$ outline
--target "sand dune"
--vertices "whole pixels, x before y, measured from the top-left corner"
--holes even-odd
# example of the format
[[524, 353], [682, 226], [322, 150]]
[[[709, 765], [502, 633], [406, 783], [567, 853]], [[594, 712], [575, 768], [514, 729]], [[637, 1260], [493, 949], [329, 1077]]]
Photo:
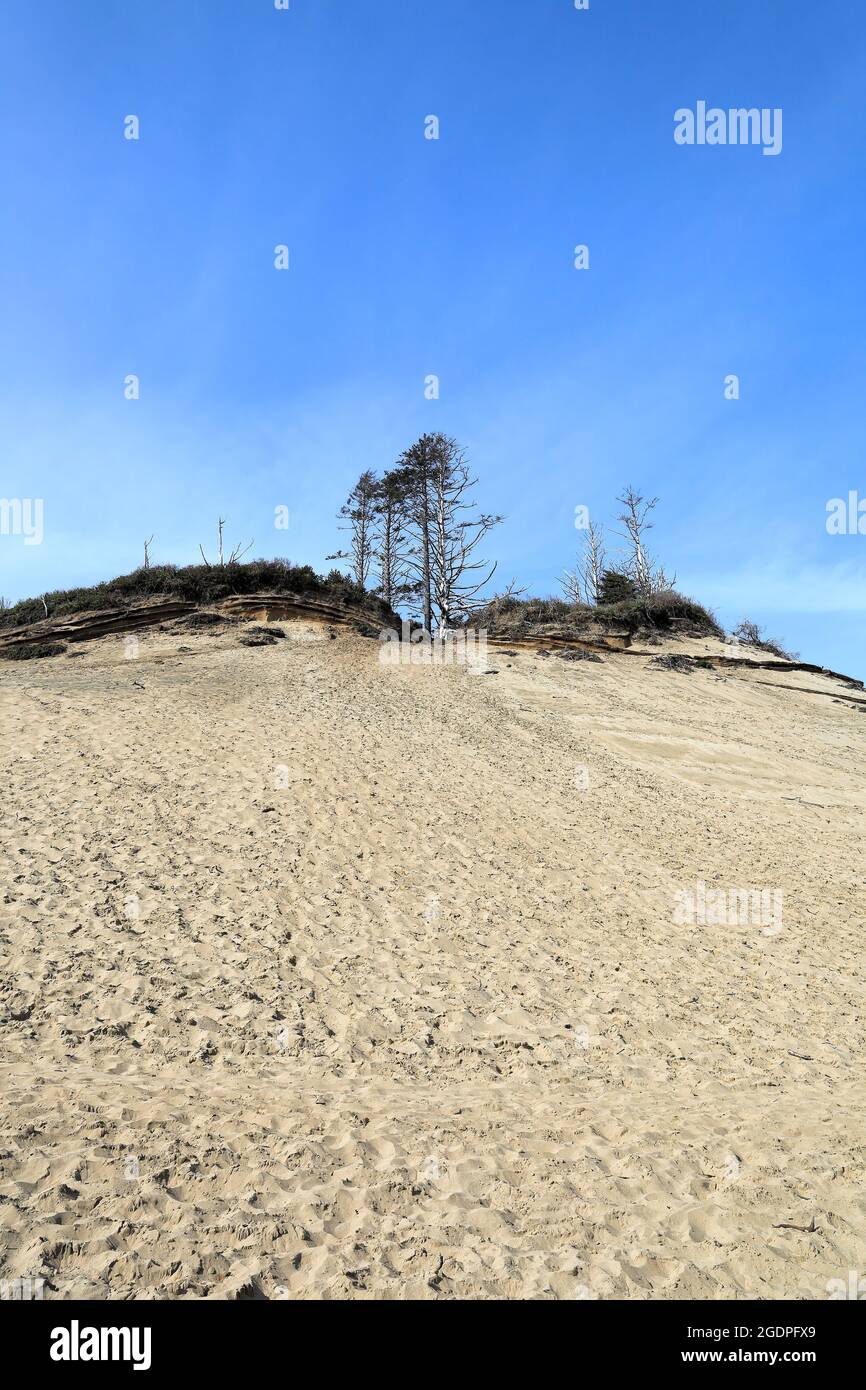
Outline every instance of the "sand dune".
[[[380, 666], [375, 642], [298, 621], [276, 646], [247, 649], [228, 633], [144, 632], [136, 660], [110, 635], [67, 657], [8, 665], [0, 672], [0, 716], [10, 753], [3, 813], [1, 1278], [44, 1277], [47, 1296], [223, 1298], [827, 1298], [826, 1282], [863, 1267], [866, 1188], [864, 984], [866, 717], [845, 687], [822, 676], [752, 670], [664, 672], [625, 652], [594, 663], [490, 650], [495, 674]], [[701, 883], [711, 893], [781, 892], [782, 920], [678, 921], [676, 906]], [[669, 648], [700, 655], [718, 644], [686, 640]]]

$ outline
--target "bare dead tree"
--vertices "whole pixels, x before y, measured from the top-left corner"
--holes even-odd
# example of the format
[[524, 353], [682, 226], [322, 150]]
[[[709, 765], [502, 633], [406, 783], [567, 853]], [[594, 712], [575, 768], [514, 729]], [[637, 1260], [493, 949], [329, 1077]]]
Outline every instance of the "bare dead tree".
[[429, 633], [433, 629], [432, 535], [434, 514], [433, 505], [433, 477], [438, 435], [425, 434], [402, 455], [394, 472], [402, 490], [404, 516], [411, 534], [407, 562], [419, 599], [424, 629]]
[[149, 539], [144, 541], [144, 562], [143, 566], [146, 570], [150, 568], [150, 557], [149, 548], [154, 539], [153, 534]]
[[[224, 557], [223, 532], [226, 519], [218, 518], [218, 553], [217, 564], [220, 568], [237, 563], [252, 547], [255, 539], [251, 539], [245, 546], [241, 541], [230, 553], [227, 560]], [[207, 558], [200, 543], [199, 548], [205, 565], [209, 568], [213, 567]]]
[[574, 570], [570, 571], [566, 570], [560, 580], [561, 586], [567, 598], [573, 603], [586, 603], [595, 607], [599, 604], [604, 572], [606, 563], [606, 547], [603, 527], [591, 521], [583, 534], [583, 546]]
[[433, 597], [438, 628], [445, 628], [462, 619], [467, 619], [474, 610], [482, 606], [477, 596], [490, 580], [498, 565], [475, 557], [476, 548], [488, 533], [504, 519], [500, 516], [484, 513], [468, 516], [476, 507], [469, 494], [478, 481], [470, 475], [464, 455], [454, 440], [441, 434], [434, 436], [431, 501], [433, 521], [430, 538], [430, 567]]
[[49, 610], [44, 593], [41, 597], [41, 601], [43, 606], [45, 618], [49, 618]]
[[404, 557], [408, 592], [417, 595], [425, 630], [449, 626], [483, 605], [474, 601], [497, 567], [476, 558], [476, 549], [485, 535], [503, 518], [482, 513], [469, 516], [475, 506], [469, 495], [476, 482], [470, 475], [463, 456], [455, 441], [440, 433], [422, 435], [400, 458], [389, 478], [399, 500], [398, 505], [409, 541]]
[[560, 585], [566, 598], [570, 603], [579, 604], [584, 603], [581, 579], [577, 569], [571, 571], [565, 570], [559, 580]]
[[617, 518], [626, 529], [618, 534], [628, 543], [626, 549], [628, 572], [641, 598], [650, 594], [650, 564], [645, 545], [646, 533], [654, 526], [649, 518], [657, 503], [656, 498], [647, 501], [629, 484], [617, 499], [625, 509]]
[[417, 587], [410, 575], [410, 545], [406, 512], [407, 497], [405, 478], [397, 467], [386, 473], [376, 487], [374, 508], [376, 520], [374, 551], [378, 566], [378, 592], [391, 607], [406, 600], [415, 592]]
[[339, 513], [341, 521], [340, 529], [347, 531], [350, 537], [350, 551], [341, 550], [325, 558], [331, 559], [349, 559], [352, 563], [353, 577], [358, 584], [365, 588], [374, 556], [377, 497], [377, 481], [373, 470], [366, 470], [360, 476]]
[[619, 533], [626, 542], [627, 572], [640, 598], [645, 598], [663, 590], [672, 588], [676, 581], [676, 575], [668, 576], [662, 567], [654, 562], [647, 548], [646, 533], [654, 527], [650, 518], [658, 502], [657, 498], [647, 500], [629, 484], [617, 499], [625, 508], [618, 518], [626, 530]]

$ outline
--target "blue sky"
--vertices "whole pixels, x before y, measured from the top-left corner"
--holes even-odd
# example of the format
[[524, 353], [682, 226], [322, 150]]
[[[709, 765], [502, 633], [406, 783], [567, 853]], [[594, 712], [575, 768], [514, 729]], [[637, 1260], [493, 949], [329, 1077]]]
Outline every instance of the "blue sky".
[[[810, 658], [862, 677], [866, 535], [827, 535], [826, 501], [865, 489], [866, 7], [850, 0], [732, 0], [691, 6], [669, 0], [591, 0], [588, 12], [565, 0], [293, 0], [285, 13], [266, 0], [5, 0], [0, 15], [0, 306], [0, 496], [45, 499], [44, 542], [0, 535], [0, 592], [9, 600], [132, 570], [151, 532], [155, 559], [191, 564], [222, 513], [230, 538], [255, 538], [253, 553], [324, 565], [339, 539], [333, 516], [362, 468], [385, 469], [420, 432], [442, 429], [466, 446], [483, 506], [508, 518], [487, 546], [501, 577], [547, 594], [577, 550], [576, 505], [607, 521], [627, 480], [660, 499], [653, 545], [684, 590], [714, 607], [728, 626], [748, 615]], [[752, 146], [677, 146], [673, 112], [697, 104], [783, 109], [783, 151], [775, 158]], [[290, 247], [290, 270], [274, 270], [275, 245]], [[574, 270], [576, 244], [590, 246], [590, 269]], [[140, 140], [124, 139], [124, 117], [140, 117]], [[425, 116], [440, 118], [440, 140], [424, 140]], [[278, 505], [291, 510], [289, 533], [273, 529]], [[124, 399], [124, 378], [140, 377], [140, 400]], [[740, 400], [724, 399], [727, 375], [740, 376]], [[440, 399], [424, 399], [427, 375], [440, 377]]]

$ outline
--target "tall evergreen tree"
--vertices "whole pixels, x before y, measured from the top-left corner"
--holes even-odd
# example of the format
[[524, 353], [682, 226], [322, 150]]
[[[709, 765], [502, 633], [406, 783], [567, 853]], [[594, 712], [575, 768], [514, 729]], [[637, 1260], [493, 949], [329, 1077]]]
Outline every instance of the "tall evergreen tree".
[[437, 436], [425, 434], [402, 455], [395, 470], [404, 498], [404, 512], [413, 532], [411, 563], [417, 583], [422, 609], [423, 624], [426, 631], [431, 632], [433, 624], [432, 554], [433, 500], [433, 482]]
[[365, 588], [374, 558], [377, 494], [378, 484], [374, 473], [367, 469], [359, 478], [340, 510], [341, 528], [350, 534], [350, 549], [346, 551], [341, 550], [326, 558], [330, 559], [351, 559], [354, 580]]
[[409, 570], [410, 563], [408, 525], [406, 515], [406, 480], [398, 467], [386, 473], [377, 485], [375, 497], [376, 530], [375, 551], [378, 563], [379, 592], [384, 600], [392, 607], [404, 602], [418, 587], [411, 581]]
[[438, 628], [446, 627], [466, 616], [476, 607], [475, 598], [497, 568], [475, 558], [476, 547], [491, 528], [503, 518], [476, 512], [470, 493], [477, 480], [471, 477], [463, 454], [454, 440], [441, 433], [423, 435], [401, 458], [397, 468], [406, 497], [405, 510], [413, 534], [412, 563], [419, 590], [425, 629], [433, 631], [434, 619]]

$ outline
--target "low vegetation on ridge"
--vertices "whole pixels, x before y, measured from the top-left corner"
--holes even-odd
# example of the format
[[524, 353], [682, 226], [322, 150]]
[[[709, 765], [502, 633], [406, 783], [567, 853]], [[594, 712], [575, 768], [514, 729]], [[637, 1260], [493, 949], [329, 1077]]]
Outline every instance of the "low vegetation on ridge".
[[527, 598], [508, 594], [497, 596], [473, 615], [473, 624], [499, 635], [516, 637], [534, 632], [539, 635], [559, 633], [563, 636], [577, 636], [594, 627], [623, 629], [630, 635], [642, 631], [671, 635], [724, 637], [724, 632], [712, 612], [695, 601], [672, 590], [666, 590], [640, 599], [633, 597], [606, 604], [591, 605], [558, 598]]
[[223, 566], [206, 565], [179, 567], [172, 565], [142, 567], [128, 574], [93, 586], [50, 592], [41, 597], [23, 600], [0, 611], [0, 629], [20, 626], [76, 613], [116, 607], [131, 607], [155, 598], [174, 598], [201, 604], [216, 603], [232, 596], [263, 592], [302, 594], [372, 607], [381, 604], [383, 619], [391, 617], [387, 606], [347, 576], [335, 570], [323, 578], [307, 565], [297, 566], [284, 559], [270, 560], [259, 559], [248, 563], [228, 563]]

